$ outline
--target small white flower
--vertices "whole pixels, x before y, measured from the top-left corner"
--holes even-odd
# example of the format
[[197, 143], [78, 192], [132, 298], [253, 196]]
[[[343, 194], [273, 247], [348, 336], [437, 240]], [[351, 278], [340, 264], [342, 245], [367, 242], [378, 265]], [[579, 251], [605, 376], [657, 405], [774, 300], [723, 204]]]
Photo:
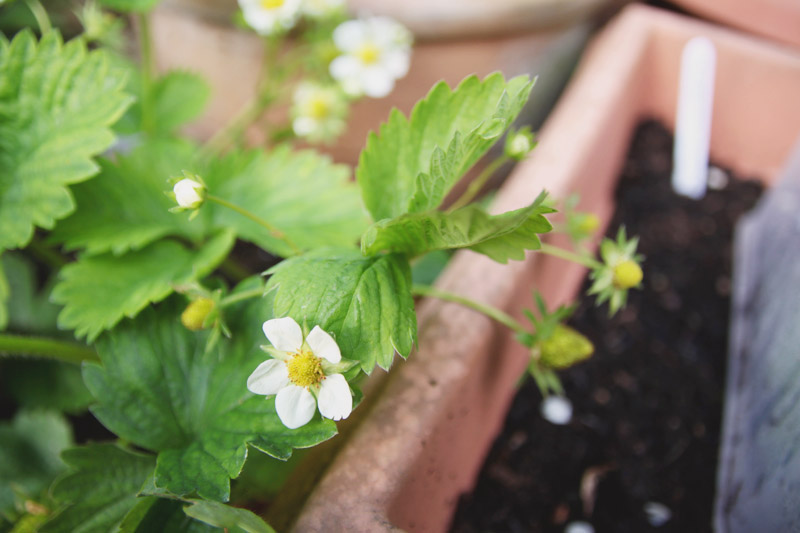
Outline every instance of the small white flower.
[[412, 37], [409, 31], [402, 25], [387, 17], [375, 17], [363, 20], [351, 20], [343, 23], [335, 29], [333, 35], [334, 43], [343, 54], [333, 60], [329, 68], [331, 74], [342, 86], [347, 93], [357, 97], [363, 94], [375, 98], [380, 98], [389, 94], [393, 88], [396, 80], [404, 76], [408, 71], [410, 59]]
[[238, 0], [246, 23], [261, 35], [269, 35], [281, 30], [286, 30], [293, 27], [300, 13], [301, 0]]
[[568, 399], [562, 396], [548, 396], [543, 401], [540, 408], [542, 416], [548, 421], [554, 424], [561, 425], [569, 423], [572, 417], [572, 404]]
[[304, 14], [313, 18], [323, 18], [343, 11], [345, 6], [345, 0], [302, 0], [301, 9]]
[[274, 348], [268, 350], [275, 358], [262, 362], [248, 378], [247, 387], [252, 393], [264, 395], [276, 395], [275, 405], [278, 416], [284, 425], [291, 429], [299, 428], [310, 421], [317, 406], [322, 416], [334, 420], [340, 420], [348, 417], [352, 410], [352, 395], [345, 377], [336, 371], [343, 368], [340, 350], [334, 339], [318, 326], [314, 327], [303, 341], [302, 329], [291, 317], [264, 321], [263, 331]]
[[184, 178], [174, 184], [173, 191], [176, 201], [180, 207], [188, 209], [195, 209], [203, 203], [203, 196], [205, 189], [204, 185], [194, 180], [188, 178]]
[[303, 83], [296, 90], [293, 97], [294, 103], [291, 111], [293, 119], [292, 126], [296, 136], [308, 139], [313, 142], [333, 140], [341, 134], [346, 125], [344, 118], [347, 111], [347, 104], [344, 97], [338, 89], [310, 83]]

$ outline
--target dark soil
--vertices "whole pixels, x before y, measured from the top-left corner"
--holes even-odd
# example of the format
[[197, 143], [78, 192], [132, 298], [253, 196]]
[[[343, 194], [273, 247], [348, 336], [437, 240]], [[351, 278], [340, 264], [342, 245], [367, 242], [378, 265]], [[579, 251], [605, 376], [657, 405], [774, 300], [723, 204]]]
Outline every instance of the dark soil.
[[[701, 202], [675, 196], [670, 187], [672, 135], [656, 123], [646, 122], [637, 130], [616, 194], [618, 209], [607, 234], [614, 237], [620, 224], [641, 238], [639, 251], [645, 255], [643, 291], [631, 291], [627, 309], [608, 319], [606, 306], [598, 308], [586, 297], [570, 322], [593, 341], [597, 351], [591, 359], [560, 374], [575, 411], [571, 423], [559, 427], [544, 420], [539, 413], [541, 394], [529, 379], [515, 398], [503, 431], [492, 448], [473, 493], [462, 497], [454, 521], [452, 532], [562, 532], [569, 521], [585, 520], [601, 532], [699, 532], [711, 530], [727, 347], [733, 227], [737, 219], [757, 202], [762, 187], [755, 182], [732, 179], [723, 190], [711, 190]], [[671, 519], [658, 528], [649, 523], [644, 509], [646, 502], [660, 502], [671, 511]]]

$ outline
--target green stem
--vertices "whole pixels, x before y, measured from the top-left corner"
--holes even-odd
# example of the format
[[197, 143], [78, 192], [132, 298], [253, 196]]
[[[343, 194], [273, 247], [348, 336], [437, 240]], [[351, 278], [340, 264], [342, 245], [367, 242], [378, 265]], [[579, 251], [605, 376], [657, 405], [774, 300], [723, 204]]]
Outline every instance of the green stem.
[[26, 248], [35, 259], [46, 265], [54, 271], [59, 270], [69, 262], [57, 252], [37, 238], [35, 236], [30, 242]]
[[262, 297], [264, 294], [264, 287], [260, 287], [257, 289], [253, 289], [230, 295], [220, 301], [220, 307], [224, 307], [249, 299], [257, 297]]
[[485, 304], [480, 303], [457, 294], [435, 288], [431, 286], [421, 285], [413, 285], [411, 294], [437, 298], [442, 300], [454, 302], [479, 312], [506, 326], [517, 333], [529, 333], [523, 326], [512, 317], [506, 313], [498, 309]]
[[221, 271], [232, 279], [237, 282], [242, 281], [253, 274], [233, 259], [232, 257], [227, 257], [219, 266]]
[[478, 194], [498, 168], [510, 160], [510, 157], [504, 154], [491, 162], [468, 186], [464, 192], [446, 211], [451, 212], [465, 206], [471, 202]]
[[48, 358], [71, 363], [79, 363], [85, 360], [94, 361], [99, 361], [97, 353], [89, 347], [71, 342], [39, 337], [29, 337], [11, 334], [0, 334], [0, 356], [6, 356], [21, 355]]
[[589, 256], [585, 255], [581, 255], [543, 242], [539, 251], [546, 254], [573, 262], [583, 265], [591, 269], [602, 267], [602, 263], [601, 263]]
[[153, 115], [152, 94], [152, 86], [156, 73], [152, 44], [152, 36], [149, 15], [148, 13], [142, 13], [138, 15], [140, 47], [141, 72], [142, 78], [142, 129], [147, 132], [152, 132], [155, 125], [155, 119]]
[[26, 4], [32, 13], [37, 23], [41, 34], [44, 35], [52, 30], [52, 25], [48, 15], [42, 4], [41, 4], [39, 0], [26, 0]]
[[300, 254], [301, 250], [290, 240], [286, 236], [283, 232], [278, 229], [271, 224], [247, 210], [222, 198], [207, 194], [206, 200], [216, 203], [230, 209], [255, 222], [268, 230], [273, 237], [282, 241], [290, 247], [295, 254]]
[[222, 152], [232, 144], [242, 137], [249, 126], [259, 119], [277, 99], [275, 91], [280, 85], [275, 67], [281, 40], [276, 36], [265, 39], [264, 60], [256, 89], [256, 96], [242, 108], [226, 126], [221, 129], [208, 140], [204, 147], [204, 158], [209, 158]]

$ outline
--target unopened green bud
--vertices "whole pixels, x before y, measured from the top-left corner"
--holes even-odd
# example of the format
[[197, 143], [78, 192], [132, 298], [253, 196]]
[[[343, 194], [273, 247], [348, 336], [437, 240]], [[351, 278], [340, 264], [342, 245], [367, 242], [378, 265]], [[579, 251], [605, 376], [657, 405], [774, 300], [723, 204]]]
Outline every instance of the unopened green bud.
[[638, 263], [632, 260], [625, 260], [616, 265], [613, 270], [613, 283], [616, 288], [621, 289], [629, 289], [638, 286], [643, 278], [643, 272]]
[[511, 158], [518, 161], [524, 159], [534, 146], [533, 134], [526, 128], [511, 134], [507, 137], [504, 149], [506, 155]]
[[214, 310], [215, 304], [212, 299], [205, 297], [201, 297], [191, 302], [181, 315], [181, 322], [186, 328], [192, 331], [197, 331], [204, 328], [206, 320], [211, 312]]
[[541, 342], [540, 347], [540, 361], [547, 366], [560, 369], [569, 367], [577, 363], [590, 357], [594, 350], [593, 344], [583, 335], [571, 327], [560, 324], [555, 327], [553, 334], [547, 339]]

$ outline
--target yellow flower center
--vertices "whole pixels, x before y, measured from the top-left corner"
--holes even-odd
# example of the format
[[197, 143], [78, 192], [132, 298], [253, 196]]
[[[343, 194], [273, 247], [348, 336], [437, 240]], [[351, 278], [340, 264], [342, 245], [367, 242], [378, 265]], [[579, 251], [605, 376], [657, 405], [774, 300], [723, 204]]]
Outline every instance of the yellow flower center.
[[321, 364], [321, 359], [313, 355], [313, 353], [307, 350], [302, 350], [286, 362], [290, 381], [296, 385], [302, 387], [307, 387], [319, 383], [324, 377]]
[[279, 8], [283, 6], [285, 0], [260, 0], [261, 7], [267, 10], [274, 10]]
[[591, 234], [595, 232], [598, 228], [600, 224], [600, 220], [594, 213], [589, 213], [582, 217], [578, 225], [579, 231], [584, 234]]
[[641, 268], [635, 261], [629, 260], [621, 262], [614, 267], [613, 276], [613, 283], [616, 288], [621, 289], [628, 289], [636, 286], [643, 280], [643, 273]]
[[307, 108], [308, 114], [311, 118], [320, 119], [324, 118], [330, 113], [330, 107], [326, 98], [319, 96], [314, 96], [308, 101]]
[[381, 51], [376, 45], [370, 42], [366, 42], [359, 47], [356, 52], [356, 56], [365, 64], [368, 65], [376, 63], [380, 57]]
[[201, 297], [191, 302], [181, 315], [181, 322], [188, 330], [197, 331], [203, 329], [206, 319], [215, 306], [214, 301], [206, 297]]

